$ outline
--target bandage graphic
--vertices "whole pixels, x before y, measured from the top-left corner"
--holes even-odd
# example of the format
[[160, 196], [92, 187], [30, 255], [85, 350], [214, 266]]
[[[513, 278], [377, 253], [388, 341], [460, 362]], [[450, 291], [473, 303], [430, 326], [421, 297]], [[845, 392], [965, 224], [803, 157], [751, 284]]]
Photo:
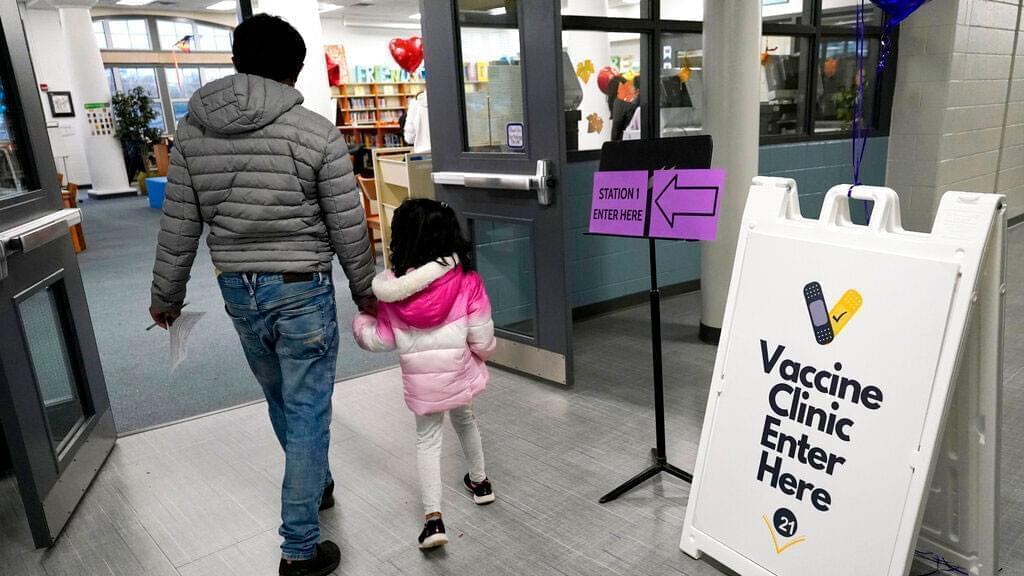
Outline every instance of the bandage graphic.
[[862, 306], [863, 300], [862, 296], [857, 290], [849, 289], [843, 295], [840, 299], [834, 306], [829, 313], [829, 319], [832, 331], [834, 336], [839, 334], [850, 320]]
[[816, 340], [819, 344], [824, 345], [829, 344], [834, 338], [834, 334], [824, 297], [821, 285], [817, 282], [810, 282], [804, 288], [804, 295], [809, 315], [813, 328]]

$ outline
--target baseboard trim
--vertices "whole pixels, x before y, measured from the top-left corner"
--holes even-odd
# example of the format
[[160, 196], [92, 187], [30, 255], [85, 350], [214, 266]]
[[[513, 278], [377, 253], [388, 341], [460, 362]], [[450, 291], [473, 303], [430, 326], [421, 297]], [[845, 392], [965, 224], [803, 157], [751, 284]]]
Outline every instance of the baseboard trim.
[[699, 335], [700, 340], [706, 343], [716, 345], [719, 343], [721, 335], [721, 328], [717, 328], [708, 326], [701, 322], [699, 328]]
[[1008, 222], [1008, 228], [1015, 226], [1024, 222], [1024, 213], [1023, 213], [1009, 219]]
[[[574, 321], [581, 321], [605, 315], [619, 310], [648, 302], [650, 291], [644, 291], [618, 297], [611, 299], [574, 308], [572, 315]], [[661, 296], [675, 296], [700, 291], [700, 279], [665, 286], [660, 288]]]

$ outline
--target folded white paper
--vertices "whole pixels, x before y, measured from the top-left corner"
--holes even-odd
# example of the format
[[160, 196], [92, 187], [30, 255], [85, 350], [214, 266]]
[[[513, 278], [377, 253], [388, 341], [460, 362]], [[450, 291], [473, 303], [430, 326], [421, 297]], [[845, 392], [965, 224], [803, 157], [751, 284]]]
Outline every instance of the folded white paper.
[[205, 314], [205, 312], [182, 312], [169, 328], [171, 361], [171, 371], [173, 372], [187, 356], [187, 341], [193, 329], [197, 323]]

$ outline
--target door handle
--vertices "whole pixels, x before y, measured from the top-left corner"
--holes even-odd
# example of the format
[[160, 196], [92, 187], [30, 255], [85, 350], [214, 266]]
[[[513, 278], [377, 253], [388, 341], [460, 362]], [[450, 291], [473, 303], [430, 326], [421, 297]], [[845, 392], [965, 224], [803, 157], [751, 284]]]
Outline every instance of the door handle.
[[11, 229], [0, 231], [0, 280], [5, 279], [8, 273], [7, 258], [16, 253], [28, 253], [57, 239], [67, 234], [70, 227], [81, 222], [81, 213], [78, 207], [57, 211]]
[[474, 188], [485, 188], [507, 190], [537, 191], [538, 204], [546, 206], [551, 204], [551, 191], [556, 183], [555, 177], [550, 173], [550, 163], [546, 160], [538, 160], [536, 174], [529, 175], [488, 173], [453, 172], [448, 171], [436, 172], [431, 174], [432, 181], [436, 184]]

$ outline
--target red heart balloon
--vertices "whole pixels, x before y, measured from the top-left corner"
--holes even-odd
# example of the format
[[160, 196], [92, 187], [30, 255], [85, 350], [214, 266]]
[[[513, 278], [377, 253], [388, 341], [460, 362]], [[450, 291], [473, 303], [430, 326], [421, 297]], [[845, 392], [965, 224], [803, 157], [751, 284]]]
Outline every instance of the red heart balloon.
[[423, 54], [422, 41], [421, 37], [415, 36], [406, 39], [400, 38], [392, 39], [389, 44], [391, 54], [398, 65], [403, 69], [411, 74], [417, 70], [423, 61]]

